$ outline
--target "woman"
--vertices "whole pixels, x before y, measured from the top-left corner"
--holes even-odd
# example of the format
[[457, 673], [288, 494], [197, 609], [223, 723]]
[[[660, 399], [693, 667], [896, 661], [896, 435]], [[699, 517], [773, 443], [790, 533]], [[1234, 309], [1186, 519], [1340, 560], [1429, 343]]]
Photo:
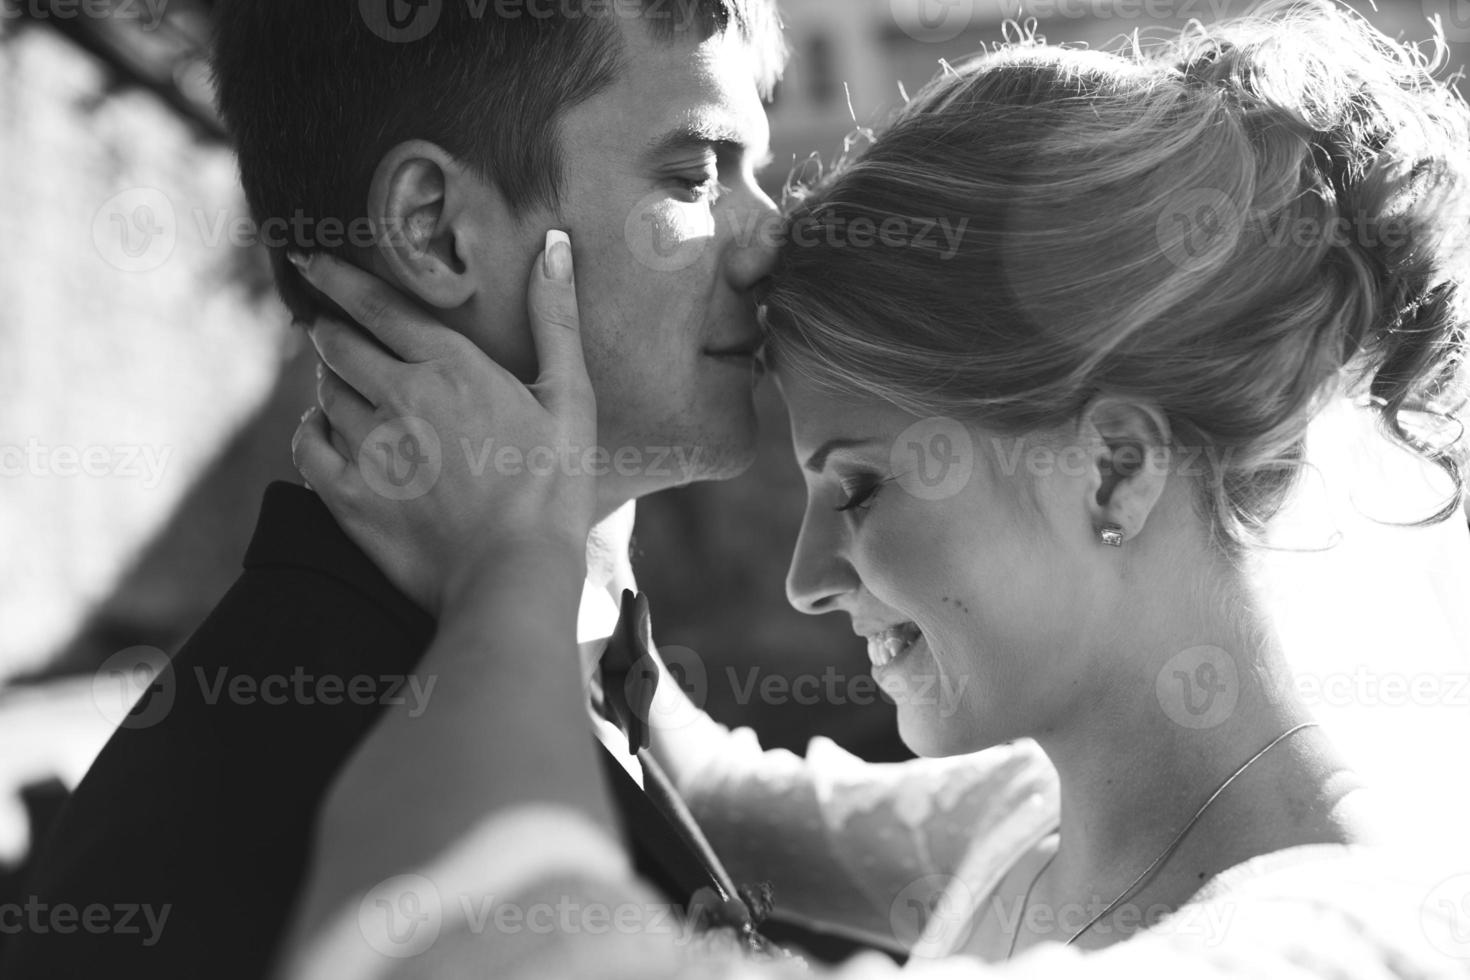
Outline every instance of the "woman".
[[[1442, 476], [1428, 521], [1460, 514], [1464, 445], [1454, 424], [1465, 343], [1467, 112], [1413, 55], [1334, 7], [1280, 4], [1219, 28], [1192, 28], [1162, 54], [1117, 56], [1033, 46], [1011, 47], [934, 80], [875, 141], [801, 198], [768, 307], [768, 356], [788, 407], [809, 501], [787, 588], [803, 611], [848, 613], [885, 687], [898, 693], [901, 735], [916, 752], [949, 761], [844, 773], [900, 833], [891, 846], [875, 831], [868, 856], [938, 838], [936, 813], [959, 814], [974, 837], [910, 867], [923, 932], [908, 937], [912, 954], [969, 954], [926, 965], [937, 975], [966, 975], [1025, 952], [1013, 969], [1047, 975], [1197, 974], [1409, 976], [1461, 970], [1454, 878], [1383, 857], [1396, 838], [1296, 695], [1283, 646], [1262, 606], [1258, 551], [1303, 468], [1305, 430], [1324, 407], [1351, 399]], [[406, 897], [363, 887], [408, 868], [447, 894], [631, 902], [647, 899], [602, 831], [607, 812], [582, 730], [573, 624], [591, 508], [587, 478], [445, 479], [411, 505], [372, 498], [330, 437], [357, 444], [375, 420], [315, 415], [297, 435], [301, 469], [352, 534], [394, 536], [400, 581], [431, 575], [441, 630], [422, 667], [454, 680], [431, 720], [388, 716], [339, 781], [322, 819], [321, 848], [284, 976], [390, 976], [395, 965], [363, 951], [358, 904]], [[414, 412], [433, 423], [482, 419], [503, 442], [577, 448], [595, 444], [593, 405], [576, 334], [570, 248], [554, 234], [530, 287], [543, 377], [529, 391], [464, 346], [425, 375]], [[799, 878], [804, 857], [775, 850], [783, 815], [820, 813], [820, 768], [761, 753], [703, 719], [681, 733], [655, 732], [656, 749], [717, 842], [754, 876]], [[770, 970], [671, 942], [650, 925], [613, 936], [478, 934], [462, 912], [443, 911], [445, 937], [412, 966], [417, 975], [672, 975]], [[863, 933], [873, 913], [836, 885], [797, 888], [807, 917]], [[475, 778], [488, 740], [514, 738], [531, 758], [489, 785]], [[400, 802], [424, 767], [442, 774], [432, 815]], [[965, 231], [953, 252], [906, 233], [940, 217]], [[395, 835], [416, 841], [408, 862], [375, 857]], [[306, 275], [334, 296], [334, 279], [317, 259]], [[1054, 784], [1041, 777], [1029, 739], [1055, 768]], [[853, 976], [887, 972], [867, 960], [845, 968]], [[378, 338], [393, 351], [392, 327], [377, 318]]]

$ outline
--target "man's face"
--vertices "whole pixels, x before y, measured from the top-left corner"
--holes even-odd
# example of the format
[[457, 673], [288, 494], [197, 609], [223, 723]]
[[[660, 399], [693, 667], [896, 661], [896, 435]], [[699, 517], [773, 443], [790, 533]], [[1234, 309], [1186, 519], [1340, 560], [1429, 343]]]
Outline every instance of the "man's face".
[[627, 67], [615, 85], [564, 114], [559, 130], [566, 173], [558, 218], [573, 240], [586, 358], [599, 403], [599, 443], [613, 455], [607, 466], [624, 499], [692, 480], [726, 478], [745, 470], [754, 456], [756, 425], [752, 394], [759, 370], [750, 354], [758, 342], [754, 289], [771, 271], [776, 253], [779, 212], [755, 180], [768, 155], [769, 130], [749, 50], [734, 29], [702, 42], [695, 36], [656, 41], [641, 21], [621, 18]]

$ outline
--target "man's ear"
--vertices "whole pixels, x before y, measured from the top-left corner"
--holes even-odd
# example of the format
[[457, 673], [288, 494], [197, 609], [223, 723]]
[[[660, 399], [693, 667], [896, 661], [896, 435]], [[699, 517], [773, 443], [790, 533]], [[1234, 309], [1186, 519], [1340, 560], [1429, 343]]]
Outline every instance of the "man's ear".
[[1125, 542], [1139, 534], [1163, 493], [1171, 468], [1171, 428], [1165, 415], [1154, 403], [1110, 395], [1097, 395], [1084, 408], [1079, 418], [1078, 432], [1090, 450], [1086, 481], [1090, 514], [1094, 528], [1112, 524], [1122, 527]]
[[480, 285], [469, 262], [473, 243], [481, 232], [476, 223], [484, 220], [485, 190], [483, 183], [436, 144], [413, 139], [392, 147], [379, 162], [369, 189], [368, 212], [377, 229], [377, 256], [393, 279], [432, 308], [446, 310], [459, 308], [471, 300]]

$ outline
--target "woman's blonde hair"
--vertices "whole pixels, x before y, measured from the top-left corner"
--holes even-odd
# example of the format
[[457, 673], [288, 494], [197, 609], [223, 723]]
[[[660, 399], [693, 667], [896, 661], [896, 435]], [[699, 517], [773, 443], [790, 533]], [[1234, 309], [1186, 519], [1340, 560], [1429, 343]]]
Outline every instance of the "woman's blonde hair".
[[[1393, 438], [1440, 465], [1454, 481], [1455, 498], [1423, 523], [1446, 519], [1459, 508], [1466, 455], [1457, 417], [1464, 405], [1467, 239], [1470, 235], [1470, 118], [1463, 100], [1434, 78], [1440, 59], [1398, 44], [1329, 1], [1267, 3], [1246, 17], [1206, 28], [1195, 23], [1166, 45], [1111, 54], [1026, 43], [991, 52], [937, 77], [865, 147], [795, 193], [791, 230], [765, 311], [771, 360], [832, 391], [864, 391], [920, 416], [952, 416], [1013, 436], [1063, 427], [1100, 391], [1147, 398], [1168, 414], [1176, 443], [1205, 451], [1211, 466], [1199, 497], [1218, 540], [1230, 553], [1259, 535], [1283, 501], [1301, 465], [1306, 425], [1331, 394], [1369, 397]], [[1450, 421], [1438, 438], [1411, 424], [1413, 416]]]

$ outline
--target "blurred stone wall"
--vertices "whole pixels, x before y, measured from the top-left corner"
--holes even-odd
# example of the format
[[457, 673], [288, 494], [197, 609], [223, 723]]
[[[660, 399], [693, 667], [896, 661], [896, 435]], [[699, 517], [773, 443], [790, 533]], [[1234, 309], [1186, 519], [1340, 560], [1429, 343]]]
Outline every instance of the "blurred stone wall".
[[[70, 637], [92, 606], [108, 597], [131, 559], [163, 525], [224, 442], [270, 391], [282, 360], [286, 334], [253, 253], [214, 240], [215, 221], [244, 214], [229, 150], [205, 139], [150, 93], [120, 87], [102, 64], [47, 27], [0, 20], [0, 248], [0, 405], [0, 680], [40, 666]], [[151, 605], [167, 615], [168, 598], [139, 597], [141, 618]], [[179, 578], [158, 588], [188, 592], [195, 582]], [[233, 562], [235, 555], [211, 554], [214, 561]]]

